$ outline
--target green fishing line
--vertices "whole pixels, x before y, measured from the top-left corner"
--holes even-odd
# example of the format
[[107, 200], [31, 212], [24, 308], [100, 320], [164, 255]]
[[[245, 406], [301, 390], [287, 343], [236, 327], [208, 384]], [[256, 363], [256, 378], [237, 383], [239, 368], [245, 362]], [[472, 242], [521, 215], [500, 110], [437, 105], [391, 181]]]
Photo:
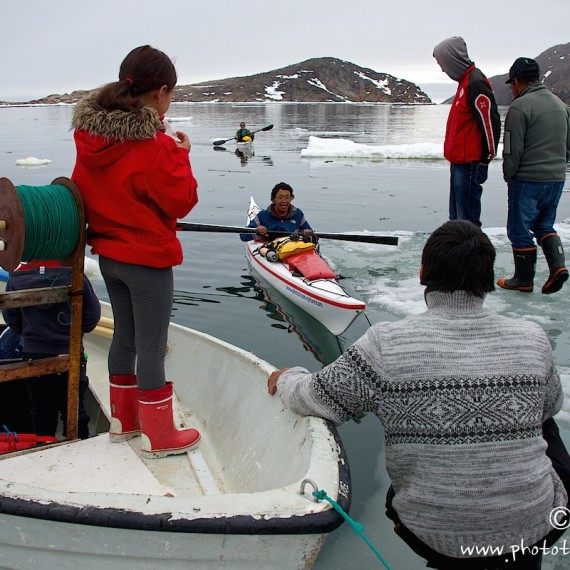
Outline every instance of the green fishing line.
[[23, 208], [25, 224], [25, 242], [22, 261], [63, 259], [70, 256], [76, 248], [80, 234], [80, 220], [77, 205], [69, 189], [65, 185], [34, 186], [17, 186], [16, 190], [18, 194]]

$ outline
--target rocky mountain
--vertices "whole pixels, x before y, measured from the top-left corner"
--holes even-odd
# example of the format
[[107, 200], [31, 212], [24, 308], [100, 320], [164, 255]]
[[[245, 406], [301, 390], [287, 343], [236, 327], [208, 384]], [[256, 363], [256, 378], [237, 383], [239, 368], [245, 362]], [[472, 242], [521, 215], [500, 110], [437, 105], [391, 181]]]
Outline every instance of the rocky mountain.
[[240, 77], [206, 82], [194, 85], [180, 86], [176, 88], [173, 100], [184, 101], [256, 102], [261, 101], [302, 102], [368, 102], [413, 103], [430, 104], [431, 100], [418, 86], [405, 80], [369, 69], [360, 67], [348, 61], [328, 57], [311, 59], [279, 69], [246, 77]]
[[[80, 99], [84, 96], [91, 92], [93, 90], [77, 90], [67, 94], [52, 94], [47, 96], [47, 97], [36, 100], [33, 100], [26, 103], [20, 103], [23, 104], [30, 104], [28, 105], [37, 104], [74, 104]], [[10, 103], [13, 105], [18, 103]]]
[[[379, 102], [409, 104], [432, 104], [430, 97], [416, 85], [410, 82], [385, 73], [380, 73], [337, 58], [326, 57], [311, 59], [279, 69], [244, 77], [215, 80], [192, 85], [180, 85], [175, 88], [172, 100], [176, 102], [266, 102], [270, 101], [285, 102]], [[27, 102], [31, 104], [74, 103], [89, 91], [83, 90], [61, 95], [54, 94], [42, 99]]]
[[[541, 74], [540, 78], [549, 89], [567, 104], [570, 104], [570, 43], [553, 46], [534, 58], [539, 65]], [[505, 82], [508, 78], [508, 73], [496, 76], [489, 78], [495, 92], [495, 96], [499, 105], [509, 105], [512, 100], [511, 92], [509, 87]], [[533, 57], [523, 53], [522, 56]]]
[[[570, 105], [570, 43], [553, 46], [534, 58], [538, 62], [541, 73], [541, 79], [548, 88], [567, 104]], [[493, 88], [498, 105], [509, 106], [512, 100], [510, 88], [505, 82], [508, 78], [508, 69], [506, 74], [498, 75], [489, 78]], [[453, 102], [453, 96], [442, 103], [449, 104]], [[533, 57], [527, 54], [522, 54], [522, 56]]]

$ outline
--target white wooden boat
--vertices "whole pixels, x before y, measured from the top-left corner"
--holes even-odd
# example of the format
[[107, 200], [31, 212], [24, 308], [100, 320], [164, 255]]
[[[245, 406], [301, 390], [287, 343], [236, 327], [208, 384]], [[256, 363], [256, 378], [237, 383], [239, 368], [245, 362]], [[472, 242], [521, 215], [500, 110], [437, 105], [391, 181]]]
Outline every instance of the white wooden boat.
[[[140, 454], [140, 438], [113, 445], [105, 432], [88, 439], [0, 456], [0, 567], [15, 569], [71, 568], [133, 570], [225, 568], [240, 569], [310, 569], [328, 533], [341, 524], [343, 520], [327, 501], [314, 502], [312, 482], [347, 511], [350, 503], [350, 481], [347, 460], [335, 429], [319, 418], [301, 418], [284, 407], [278, 398], [267, 396], [266, 381], [274, 368], [252, 354], [197, 331], [171, 323], [166, 376], [174, 382], [180, 423], [198, 428], [203, 436], [199, 448], [186, 454], [159, 459], [143, 459]], [[109, 410], [107, 358], [112, 319], [102, 320], [106, 325], [85, 337], [91, 391], [104, 414], [98, 423], [108, 430]], [[109, 306], [104, 304], [105, 314], [109, 317]]]
[[[275, 262], [270, 261], [259, 253], [259, 249], [262, 243], [252, 240], [246, 243], [246, 254], [250, 267], [263, 279], [285, 297], [294, 303], [320, 322], [335, 335], [341, 335], [366, 308], [365, 303], [350, 296], [338, 282], [337, 278], [308, 278], [302, 275], [292, 267], [290, 258]], [[259, 209], [252, 196], [249, 204], [247, 225], [255, 216]], [[309, 254], [298, 255], [319, 255], [314, 251]]]

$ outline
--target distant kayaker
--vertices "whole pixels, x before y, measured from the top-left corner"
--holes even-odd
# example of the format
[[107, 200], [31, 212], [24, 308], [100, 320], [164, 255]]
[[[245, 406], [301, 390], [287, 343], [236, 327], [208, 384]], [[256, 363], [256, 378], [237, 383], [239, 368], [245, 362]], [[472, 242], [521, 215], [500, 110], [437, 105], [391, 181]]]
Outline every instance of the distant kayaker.
[[254, 134], [250, 130], [246, 128], [245, 122], [241, 122], [239, 128], [236, 133], [235, 138], [237, 142], [252, 141], [254, 140]]
[[387, 495], [387, 515], [395, 524], [395, 532], [418, 554], [427, 560], [429, 569], [540, 570], [543, 549], [552, 546], [568, 526], [569, 458], [553, 418], [565, 400], [548, 337], [538, 323], [497, 315], [483, 307], [486, 294], [494, 290], [495, 249], [486, 235], [474, 223], [459, 220], [447, 222], [431, 234], [423, 249], [419, 279], [425, 287], [426, 312], [399, 321], [376, 323], [338, 359], [315, 374], [299, 366], [273, 372], [268, 379], [268, 391], [299, 415], [323, 417], [339, 425], [366, 412], [376, 415], [384, 429], [386, 466], [392, 484]]
[[297, 233], [302, 235], [313, 236], [313, 231], [305, 218], [303, 212], [292, 204], [294, 197], [293, 189], [288, 183], [280, 182], [274, 186], [271, 192], [271, 202], [267, 209], [259, 212], [247, 227], [257, 228], [257, 235], [249, 234], [240, 234], [241, 241], [249, 241], [253, 239], [259, 239], [265, 241], [271, 241], [277, 236], [271, 233], [277, 231], [284, 232]]
[[184, 453], [199, 441], [200, 435], [196, 429], [180, 429], [173, 419], [173, 385], [164, 378], [168, 328], [173, 304], [173, 266], [181, 264], [183, 259], [182, 247], [176, 233], [176, 221], [188, 214], [198, 201], [197, 186], [189, 160], [190, 140], [184, 132], [166, 133], [162, 119], [168, 110], [178, 77], [175, 68], [168, 55], [147, 45], [133, 49], [121, 63], [118, 81], [108, 84], [80, 101], [75, 108], [73, 119], [77, 157], [72, 177], [83, 197], [87, 225], [87, 242], [100, 260], [100, 268], [106, 284], [114, 315], [114, 332], [109, 355], [111, 424], [109, 432], [112, 442], [121, 442], [141, 434], [141, 452], [148, 458]]

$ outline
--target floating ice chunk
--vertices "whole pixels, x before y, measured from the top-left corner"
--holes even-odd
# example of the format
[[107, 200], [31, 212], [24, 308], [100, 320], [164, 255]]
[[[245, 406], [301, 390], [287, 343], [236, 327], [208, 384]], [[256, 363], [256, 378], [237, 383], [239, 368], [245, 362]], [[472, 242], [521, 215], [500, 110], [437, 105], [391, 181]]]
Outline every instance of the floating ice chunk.
[[335, 157], [368, 158], [401, 159], [443, 159], [443, 145], [432, 143], [419, 143], [399, 145], [387, 145], [381, 146], [360, 144], [347, 139], [325, 139], [310, 135], [307, 148], [301, 150], [301, 157]]
[[15, 164], [19, 166], [32, 167], [41, 166], [46, 165], [52, 163], [52, 160], [48, 159], [41, 159], [34, 157], [30, 156], [26, 158], [16, 160]]

